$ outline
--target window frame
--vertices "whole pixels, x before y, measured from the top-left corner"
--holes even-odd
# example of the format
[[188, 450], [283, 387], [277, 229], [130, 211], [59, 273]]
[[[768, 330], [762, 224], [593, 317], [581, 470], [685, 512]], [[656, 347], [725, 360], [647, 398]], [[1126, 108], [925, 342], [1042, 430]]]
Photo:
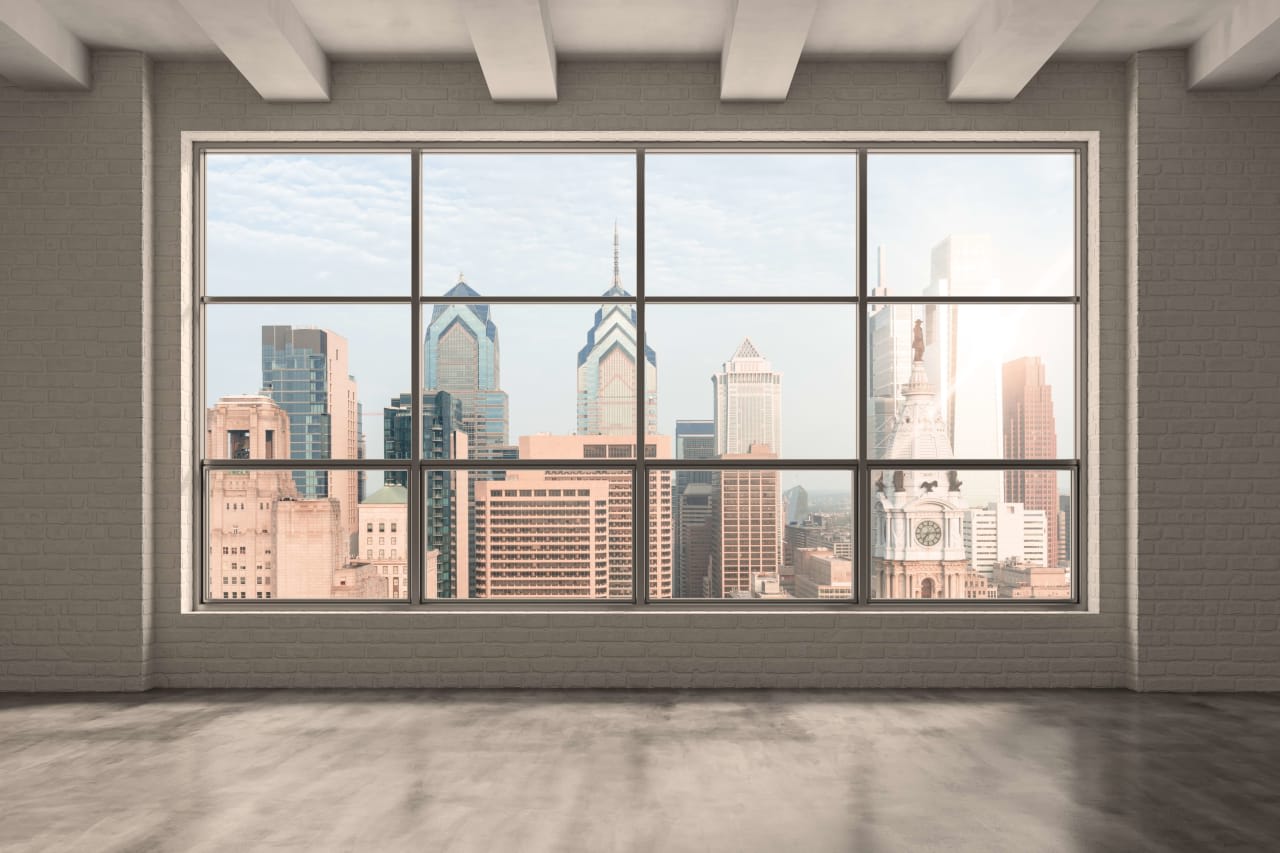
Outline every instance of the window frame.
[[[655, 133], [459, 132], [382, 134], [361, 132], [182, 131], [181, 265], [184, 332], [190, 363], [183, 371], [191, 417], [184, 462], [190, 472], [191, 543], [183, 576], [184, 608], [190, 611], [386, 611], [583, 610], [587, 611], [788, 610], [835, 612], [1086, 612], [1091, 603], [1088, 483], [1094, 482], [1088, 438], [1090, 296], [1098, 278], [1097, 194], [1100, 134], [1096, 131], [1044, 132], [762, 133]], [[645, 340], [645, 307], [650, 304], [777, 304], [854, 306], [857, 312], [857, 457], [836, 459], [712, 460], [649, 459], [642, 453], [627, 459], [522, 460], [423, 459], [421, 441], [424, 307], [466, 301], [422, 294], [422, 154], [487, 153], [633, 153], [636, 165], [635, 293], [633, 297], [485, 295], [485, 304], [631, 304], [636, 310], [638, 339]], [[309, 599], [224, 602], [209, 595], [207, 480], [211, 470], [246, 467], [242, 461], [204, 459], [206, 306], [215, 304], [404, 305], [411, 311], [412, 459], [252, 460], [251, 469], [408, 471], [407, 536], [407, 599]], [[870, 366], [867, 337], [869, 304], [921, 304], [1067, 304], [1074, 310], [1074, 457], [1051, 459], [948, 459], [945, 467], [958, 470], [1048, 470], [1069, 472], [1073, 511], [1067, 531], [1070, 543], [1072, 595], [1069, 599], [873, 599], [870, 495], [875, 471], [937, 464], [937, 460], [880, 460], [867, 455]], [[645, 156], [649, 153], [840, 153], [852, 156], [856, 170], [856, 286], [852, 295], [796, 296], [650, 296], [645, 293]], [[1071, 295], [934, 297], [922, 295], [870, 296], [867, 236], [868, 154], [887, 151], [978, 154], [1071, 153], [1075, 164], [1075, 291]], [[396, 296], [208, 296], [205, 285], [205, 158], [210, 152], [307, 154], [404, 153], [410, 157], [410, 293]], [[424, 599], [423, 487], [429, 471], [549, 469], [620, 469], [632, 472], [633, 586], [631, 599]], [[848, 472], [851, 479], [854, 580], [848, 599], [650, 599], [647, 567], [648, 487], [650, 471], [729, 470], [816, 470]], [[637, 359], [637, 444], [645, 434], [644, 359]]]

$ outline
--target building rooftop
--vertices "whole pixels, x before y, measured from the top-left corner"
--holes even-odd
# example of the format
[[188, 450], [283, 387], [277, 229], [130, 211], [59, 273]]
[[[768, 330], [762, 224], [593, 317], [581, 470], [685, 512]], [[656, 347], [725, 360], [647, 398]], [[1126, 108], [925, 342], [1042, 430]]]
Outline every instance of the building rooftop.
[[407, 504], [407, 488], [399, 485], [386, 485], [363, 500], [361, 504]]

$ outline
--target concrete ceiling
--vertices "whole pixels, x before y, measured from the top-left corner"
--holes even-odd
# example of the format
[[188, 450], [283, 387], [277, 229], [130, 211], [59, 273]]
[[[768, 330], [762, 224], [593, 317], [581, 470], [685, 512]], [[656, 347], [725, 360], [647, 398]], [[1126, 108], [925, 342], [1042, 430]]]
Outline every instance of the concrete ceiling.
[[0, 0], [0, 74], [27, 86], [85, 85], [75, 54], [84, 48], [141, 50], [160, 60], [227, 56], [269, 100], [310, 100], [327, 98], [327, 61], [355, 59], [479, 60], [496, 99], [554, 100], [556, 61], [650, 58], [720, 60], [725, 99], [776, 100], [784, 96], [797, 60], [912, 58], [949, 61], [953, 99], [1009, 100], [1049, 58], [1121, 60], [1140, 50], [1189, 47], [1197, 58], [1197, 86], [1253, 86], [1280, 71], [1280, 0]]

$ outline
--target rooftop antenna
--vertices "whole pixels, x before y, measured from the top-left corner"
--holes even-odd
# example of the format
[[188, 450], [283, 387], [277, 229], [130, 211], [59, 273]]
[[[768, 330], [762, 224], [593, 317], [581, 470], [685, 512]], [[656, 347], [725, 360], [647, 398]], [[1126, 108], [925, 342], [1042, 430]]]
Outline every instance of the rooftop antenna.
[[620, 264], [619, 233], [617, 220], [615, 219], [614, 227], [613, 246], [613, 287], [620, 287]]

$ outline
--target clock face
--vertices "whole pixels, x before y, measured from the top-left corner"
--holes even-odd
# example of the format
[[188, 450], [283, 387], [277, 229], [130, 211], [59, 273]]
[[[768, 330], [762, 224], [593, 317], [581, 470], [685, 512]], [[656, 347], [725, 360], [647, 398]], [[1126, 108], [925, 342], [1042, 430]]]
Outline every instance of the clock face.
[[931, 547], [935, 545], [940, 541], [942, 532], [940, 527], [936, 522], [927, 520], [919, 523], [915, 529], [915, 537], [921, 546]]

